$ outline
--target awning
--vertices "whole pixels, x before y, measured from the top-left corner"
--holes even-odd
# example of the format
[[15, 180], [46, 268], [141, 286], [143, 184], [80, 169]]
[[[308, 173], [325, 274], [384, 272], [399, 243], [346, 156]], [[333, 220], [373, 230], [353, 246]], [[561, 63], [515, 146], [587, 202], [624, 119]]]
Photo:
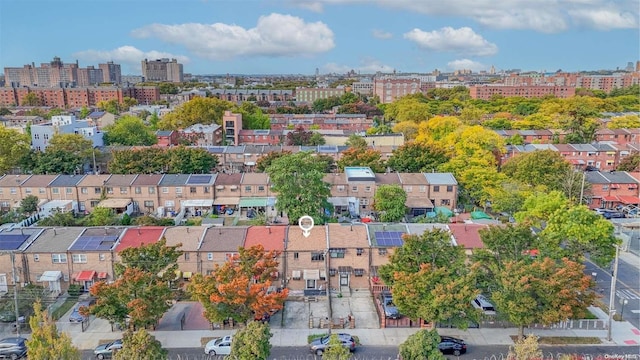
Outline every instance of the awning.
[[213, 204], [216, 205], [238, 205], [240, 201], [240, 197], [220, 197], [215, 199], [214, 198]]
[[92, 281], [96, 275], [96, 271], [81, 271], [77, 276], [75, 279], [77, 281]]
[[45, 282], [58, 281], [61, 277], [62, 279], [62, 272], [60, 271], [45, 271], [42, 275], [38, 280], [40, 282]]
[[97, 275], [98, 279], [106, 279], [108, 277], [108, 273], [106, 272], [99, 272]]
[[411, 197], [407, 197], [406, 201], [405, 202], [405, 206], [415, 209], [418, 208], [431, 209], [435, 208], [431, 200]]
[[255, 166], [256, 164], [256, 162], [245, 162], [244, 164], [247, 166]]
[[296, 280], [301, 278], [301, 271], [297, 270], [293, 270], [295, 271], [292, 271], [292, 277], [295, 281]]
[[575, 165], [581, 165], [585, 164], [584, 160], [575, 159], [571, 159], [570, 162]]
[[305, 268], [303, 278], [306, 280], [319, 280], [320, 278], [320, 271], [318, 270], [306, 270]]
[[192, 276], [192, 272], [184, 272], [183, 274], [183, 278], [186, 279], [190, 279]]
[[620, 202], [621, 202], [628, 205], [633, 204], [640, 204], [640, 198], [636, 196], [624, 195], [619, 195], [618, 197]]
[[618, 197], [617, 196], [605, 195], [607, 196], [603, 196], [602, 201], [611, 202], [616, 202], [618, 201]]
[[347, 197], [328, 197], [327, 200], [330, 203], [335, 206], [341, 206], [345, 207], [349, 205], [349, 198]]
[[113, 209], [125, 208], [132, 203], [132, 199], [117, 199], [113, 198], [115, 199], [106, 199], [100, 202], [96, 207], [112, 208]]
[[244, 198], [240, 199], [239, 203], [239, 207], [241, 208], [258, 207], [263, 207], [267, 206], [267, 198], [265, 197], [251, 197], [249, 198]]
[[182, 207], [209, 207], [213, 206], [213, 199], [193, 199], [191, 200], [185, 200], [181, 202]]

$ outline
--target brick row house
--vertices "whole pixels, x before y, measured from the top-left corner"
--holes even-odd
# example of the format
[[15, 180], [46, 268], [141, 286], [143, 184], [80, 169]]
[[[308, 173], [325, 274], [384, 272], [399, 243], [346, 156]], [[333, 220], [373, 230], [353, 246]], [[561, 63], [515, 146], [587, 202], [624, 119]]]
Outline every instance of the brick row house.
[[[155, 243], [164, 238], [169, 246], [177, 245], [184, 252], [178, 260], [177, 282], [188, 282], [194, 274], [207, 275], [239, 252], [239, 248], [261, 244], [267, 251], [274, 250], [278, 252], [279, 269], [272, 276], [272, 287], [277, 288], [288, 287], [293, 295], [325, 295], [327, 289], [344, 293], [370, 288], [378, 267], [388, 262], [388, 256], [403, 243], [402, 234], [421, 234], [434, 228], [449, 229], [453, 224], [331, 224], [315, 226], [306, 238], [298, 226], [200, 227], [187, 226], [169, 227], [80, 227], [26, 228], [0, 231], [0, 292], [7, 292], [13, 285], [13, 268], [19, 284], [32, 283], [44, 286], [55, 296], [67, 290], [70, 284], [79, 284], [85, 291], [98, 281], [115, 281], [114, 264], [121, 261], [119, 253], [126, 249]], [[464, 229], [451, 230], [453, 243], [464, 244], [469, 251], [482, 246], [477, 230], [487, 225], [461, 225]]]
[[[88, 213], [97, 207], [110, 207], [117, 213], [154, 214], [161, 216], [197, 216], [207, 213], [224, 214], [228, 208], [239, 211], [241, 217], [249, 217], [257, 211], [263, 212], [271, 219], [279, 215], [275, 208], [276, 194], [272, 190], [268, 173], [218, 173], [214, 174], [155, 174], [45, 175], [6, 175], [0, 178], [0, 212], [18, 208], [22, 199], [29, 195], [37, 196], [42, 208], [55, 201], [56, 206], [61, 207], [68, 203], [75, 212]], [[344, 173], [325, 174], [324, 180], [331, 185], [330, 202], [334, 204], [337, 214], [369, 216], [373, 213], [373, 201], [377, 186], [384, 184], [398, 184], [406, 191], [409, 216], [419, 216], [440, 206], [455, 209], [457, 205], [457, 182], [451, 173], [396, 173], [374, 174], [369, 167], [347, 167]]]

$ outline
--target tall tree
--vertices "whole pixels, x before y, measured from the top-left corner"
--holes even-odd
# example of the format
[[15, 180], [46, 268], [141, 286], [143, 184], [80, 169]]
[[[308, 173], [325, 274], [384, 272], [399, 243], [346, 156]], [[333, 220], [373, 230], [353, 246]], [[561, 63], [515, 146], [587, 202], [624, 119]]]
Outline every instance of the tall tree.
[[110, 145], [139, 146], [149, 146], [157, 143], [157, 138], [151, 129], [145, 125], [141, 119], [135, 116], [130, 115], [126, 115], [119, 118], [114, 124], [106, 126], [104, 138], [105, 144]]
[[377, 187], [374, 197], [374, 202], [373, 207], [379, 214], [380, 220], [384, 222], [399, 222], [405, 216], [407, 208], [405, 204], [407, 198], [407, 194], [400, 186], [395, 184], [389, 185], [384, 184]]
[[640, 152], [635, 151], [621, 160], [616, 170], [621, 171], [635, 172], [640, 171]]
[[26, 135], [20, 133], [14, 129], [10, 129], [0, 125], [0, 173], [5, 173], [17, 165], [22, 155], [29, 152], [30, 142], [31, 144], [30, 138]]
[[122, 349], [116, 352], [114, 356], [114, 360], [137, 360], [160, 359], [166, 359], [168, 355], [168, 351], [162, 348], [162, 344], [144, 329], [141, 329], [135, 332], [128, 331], [123, 334], [123, 344]]
[[205, 317], [212, 322], [221, 322], [229, 318], [241, 323], [254, 319], [255, 314], [263, 314], [282, 309], [284, 301], [288, 294], [287, 288], [280, 292], [272, 291], [272, 274], [278, 270], [277, 251], [265, 251], [262, 245], [256, 245], [249, 248], [239, 248], [239, 252], [222, 265], [216, 265], [210, 276], [195, 275], [189, 286], [189, 290], [198, 301], [202, 303], [205, 310]]
[[538, 343], [538, 337], [532, 334], [516, 341], [514, 345], [510, 346], [509, 352], [506, 360], [536, 360], [543, 359], [544, 357], [543, 353], [540, 349]]
[[323, 181], [326, 168], [326, 163], [319, 161], [309, 152], [299, 152], [275, 159], [267, 169], [274, 191], [277, 195], [276, 208], [280, 211], [286, 212], [291, 223], [297, 223], [298, 219], [305, 215], [312, 216], [317, 224], [322, 224], [325, 220], [325, 209], [332, 209], [327, 199], [330, 195], [330, 186]]
[[218, 157], [210, 153], [205, 148], [187, 148], [183, 146], [179, 146], [168, 149], [169, 159], [169, 173], [186, 174], [209, 173], [217, 166], [218, 161]]
[[274, 160], [283, 156], [290, 155], [292, 151], [286, 150], [281, 151], [272, 151], [263, 156], [259, 157], [256, 163], [256, 171], [261, 172], [265, 172], [266, 170], [271, 164]]
[[109, 208], [101, 207], [95, 207], [92, 211], [88, 216], [83, 219], [84, 224], [87, 226], [103, 226], [114, 225], [118, 224], [118, 219], [117, 219], [113, 210]]
[[34, 311], [33, 315], [29, 319], [29, 324], [32, 332], [30, 339], [26, 341], [27, 349], [27, 355], [30, 359], [49, 360], [81, 360], [81, 354], [79, 350], [73, 346], [71, 338], [64, 332], [59, 332], [55, 322], [48, 316], [47, 311], [42, 309], [41, 303], [39, 300], [35, 302], [33, 307]]
[[229, 110], [233, 108], [234, 104], [230, 102], [213, 97], [209, 98], [197, 97], [177, 107], [174, 111], [163, 116], [158, 123], [158, 128], [166, 130], [176, 130], [185, 128], [197, 123], [208, 124], [216, 124], [221, 125], [223, 116], [225, 110]]
[[403, 121], [405, 122], [400, 122], [394, 125], [392, 129], [394, 133], [400, 133], [404, 135], [405, 141], [411, 141], [415, 139], [418, 133], [419, 126], [417, 123], [409, 121]]
[[330, 334], [327, 346], [322, 355], [322, 359], [327, 360], [347, 360], [351, 358], [350, 350], [345, 347], [337, 334]]
[[122, 275], [127, 268], [136, 268], [152, 274], [157, 274], [163, 272], [170, 277], [169, 280], [173, 278], [178, 267], [177, 260], [182, 256], [183, 252], [179, 249], [182, 245], [181, 243], [171, 246], [167, 246], [166, 242], [166, 238], [162, 237], [159, 241], [152, 243], [142, 245], [138, 247], [132, 247], [122, 250], [119, 254], [121, 262], [114, 264], [114, 268], [117, 275]]
[[356, 134], [351, 134], [348, 138], [345, 144], [346, 145], [351, 148], [365, 149], [369, 147], [368, 146], [367, 142], [363, 137]]
[[560, 153], [552, 150], [539, 150], [518, 155], [505, 163], [502, 167], [502, 171], [510, 178], [532, 186], [546, 186], [548, 190], [560, 190], [562, 187], [562, 182], [570, 168], [570, 164], [564, 159]]
[[290, 146], [303, 146], [310, 145], [312, 137], [314, 133], [313, 131], [306, 131], [301, 125], [292, 131], [286, 134], [286, 144]]
[[38, 209], [39, 200], [37, 196], [33, 195], [29, 195], [27, 196], [21, 200], [20, 207], [20, 211], [24, 214], [30, 215], [31, 214], [37, 211]]
[[257, 321], [252, 321], [245, 327], [234, 334], [231, 346], [231, 351], [232, 357], [239, 359], [247, 359], [266, 360], [269, 358], [271, 347], [269, 340], [273, 335], [270, 331], [269, 324]]
[[39, 106], [40, 104], [40, 99], [37, 95], [37, 94], [33, 92], [29, 92], [24, 96], [20, 105], [25, 106]]
[[399, 354], [402, 359], [417, 359], [440, 360], [446, 360], [446, 359], [439, 349], [439, 344], [441, 339], [436, 329], [428, 330], [423, 329], [409, 336], [399, 347]]
[[343, 170], [345, 167], [354, 166], [370, 167], [373, 172], [380, 173], [385, 171], [385, 166], [380, 151], [373, 149], [364, 149], [351, 147], [344, 151], [343, 151], [338, 162], [338, 167]]
[[408, 142], [393, 151], [391, 156], [387, 162], [387, 166], [393, 170], [399, 172], [417, 173], [418, 172], [432, 172], [437, 171], [442, 164], [446, 163], [449, 159], [443, 151], [436, 147], [417, 142]]
[[584, 315], [588, 306], [592, 304], [596, 296], [592, 290], [593, 282], [590, 276], [584, 274], [584, 265], [565, 258], [559, 261], [546, 257], [531, 261], [508, 261], [504, 263], [504, 270], [496, 274], [495, 280], [496, 288], [492, 294], [492, 299], [498, 310], [506, 316], [508, 320], [518, 327], [518, 334], [521, 339], [524, 332], [524, 327], [536, 323], [547, 325], [573, 318], [578, 318]]
[[552, 191], [550, 192], [535, 192], [526, 198], [521, 211], [516, 212], [514, 217], [518, 221], [542, 229], [551, 216], [558, 210], [564, 211], [564, 210], [569, 208], [570, 202], [560, 191]]

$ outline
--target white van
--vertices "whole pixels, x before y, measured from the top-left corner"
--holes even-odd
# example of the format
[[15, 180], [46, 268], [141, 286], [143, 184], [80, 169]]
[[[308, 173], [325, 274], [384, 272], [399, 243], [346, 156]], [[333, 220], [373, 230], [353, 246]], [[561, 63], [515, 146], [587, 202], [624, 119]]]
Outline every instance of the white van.
[[476, 308], [482, 310], [484, 314], [489, 315], [495, 315], [496, 313], [494, 305], [485, 297], [483, 295], [479, 295], [472, 301], [472, 305]]

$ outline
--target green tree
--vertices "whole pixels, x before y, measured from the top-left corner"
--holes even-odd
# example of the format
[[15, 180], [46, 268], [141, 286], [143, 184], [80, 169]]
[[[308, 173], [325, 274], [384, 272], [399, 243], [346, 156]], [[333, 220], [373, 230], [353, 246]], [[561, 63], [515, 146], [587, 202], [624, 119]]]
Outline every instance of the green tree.
[[199, 274], [195, 275], [188, 288], [193, 297], [201, 303], [205, 310], [204, 315], [210, 322], [219, 322], [231, 318], [238, 322], [243, 323], [254, 319], [256, 315], [260, 315], [281, 309], [288, 294], [287, 288], [280, 292], [272, 291], [272, 274], [278, 270], [277, 256], [280, 255], [275, 251], [265, 251], [263, 245], [257, 245], [249, 248], [239, 248], [239, 253], [221, 265], [214, 265], [214, 269], [210, 275], [203, 276]]
[[384, 222], [400, 222], [406, 213], [406, 207], [405, 203], [407, 198], [407, 195], [403, 188], [395, 184], [388, 185], [384, 184], [377, 187], [374, 197], [374, 202], [373, 207], [379, 214], [380, 220]]
[[491, 206], [493, 211], [500, 213], [505, 212], [511, 216], [522, 209], [526, 198], [531, 194], [527, 186], [516, 181], [507, 181], [490, 191]]
[[29, 215], [37, 211], [38, 209], [39, 200], [37, 196], [33, 195], [29, 195], [27, 196], [21, 200], [20, 206], [20, 210], [23, 214], [27, 214]]
[[528, 196], [525, 201], [521, 211], [516, 212], [514, 216], [517, 221], [540, 228], [548, 221], [552, 214], [559, 210], [566, 210], [569, 206], [569, 201], [561, 191], [552, 191], [550, 192], [536, 192]]
[[411, 141], [415, 139], [417, 135], [419, 127], [417, 123], [409, 121], [403, 121], [405, 122], [400, 122], [394, 125], [392, 129], [394, 133], [400, 133], [404, 135], [405, 141]]
[[102, 110], [106, 111], [112, 114], [117, 115], [120, 113], [120, 105], [117, 99], [113, 99], [111, 100], [98, 102], [97, 107]]
[[137, 360], [160, 359], [166, 359], [168, 355], [168, 351], [162, 348], [162, 344], [144, 329], [141, 329], [135, 332], [127, 331], [123, 334], [123, 345], [121, 350], [117, 351], [114, 355], [114, 360]]
[[640, 171], [640, 152], [636, 151], [623, 158], [618, 166], [617, 171], [622, 171], [635, 172]]
[[33, 307], [34, 311], [33, 315], [29, 319], [29, 323], [31, 330], [31, 337], [26, 341], [27, 349], [27, 355], [30, 359], [49, 360], [81, 360], [81, 354], [79, 350], [73, 346], [71, 338], [64, 332], [58, 332], [56, 324], [48, 315], [46, 310], [42, 309], [41, 303], [39, 300], [35, 302]]
[[270, 331], [269, 324], [257, 321], [252, 321], [245, 327], [234, 334], [231, 346], [231, 356], [238, 359], [247, 359], [266, 360], [269, 358], [271, 347], [269, 340], [273, 335]]
[[256, 163], [256, 172], [265, 172], [266, 170], [271, 164], [274, 160], [283, 156], [290, 155], [292, 151], [286, 150], [281, 151], [272, 151], [263, 156], [259, 157]]
[[72, 226], [79, 226], [77, 219], [74, 216], [72, 212], [56, 212], [52, 215], [38, 221], [38, 226], [59, 226], [63, 227]]
[[343, 346], [342, 342], [336, 333], [329, 336], [329, 341], [326, 348], [322, 354], [322, 359], [327, 360], [347, 360], [351, 358], [350, 350]]
[[420, 330], [407, 338], [399, 347], [400, 358], [408, 360], [412, 359], [439, 360], [444, 360], [446, 359], [440, 351], [438, 347], [441, 339], [436, 329], [431, 330]]
[[106, 145], [142, 146], [149, 146], [157, 143], [157, 138], [151, 129], [145, 125], [141, 119], [135, 116], [129, 115], [125, 115], [118, 119], [114, 124], [106, 126], [105, 129], [104, 140]]
[[100, 226], [115, 225], [119, 223], [118, 219], [117, 219], [113, 210], [109, 208], [101, 207], [95, 207], [92, 211], [88, 216], [83, 219], [84, 225], [89, 226]]
[[534, 187], [539, 186], [545, 186], [550, 190], [560, 190], [562, 187], [562, 179], [564, 179], [571, 166], [558, 152], [551, 150], [539, 150], [518, 155], [505, 163], [502, 167], [503, 173], [512, 179]]
[[171, 246], [167, 246], [166, 240], [163, 236], [160, 240], [154, 243], [144, 244], [138, 247], [132, 247], [122, 250], [119, 254], [121, 262], [114, 264], [114, 270], [119, 277], [128, 268], [136, 268], [152, 274], [158, 274], [163, 271], [168, 277], [166, 280], [170, 280], [174, 278], [175, 272], [178, 268], [177, 260], [182, 256], [183, 252], [179, 249], [182, 245], [181, 243]]
[[323, 145], [327, 142], [326, 141], [323, 136], [319, 133], [317, 132], [313, 132], [309, 140], [309, 144], [307, 145], [314, 146]]
[[175, 130], [185, 128], [197, 123], [208, 124], [216, 124], [221, 125], [223, 116], [225, 110], [229, 110], [235, 107], [233, 103], [213, 97], [209, 98], [197, 97], [177, 107], [174, 111], [163, 116], [158, 123], [159, 128], [165, 130]]
[[138, 104], [138, 101], [134, 98], [128, 97], [124, 97], [122, 102], [121, 107], [123, 111], [128, 111], [130, 107], [134, 106]]
[[8, 108], [4, 107], [0, 107], [0, 116], [9, 115], [13, 114], [12, 113]]
[[387, 166], [394, 171], [401, 172], [415, 173], [420, 172], [432, 172], [437, 170], [442, 164], [446, 163], [449, 159], [445, 153], [438, 148], [421, 143], [415, 142], [408, 142], [393, 151], [391, 156], [387, 162]]
[[0, 173], [5, 173], [17, 165], [23, 154], [28, 153], [29, 151], [31, 141], [29, 137], [20, 133], [14, 129], [9, 129], [1, 125], [0, 126]]
[[369, 167], [375, 173], [381, 173], [385, 171], [385, 165], [382, 159], [382, 154], [378, 150], [366, 148], [366, 149], [351, 147], [344, 151], [343, 151], [337, 163], [339, 168], [343, 171], [345, 167], [351, 167], [355, 166], [360, 167]]
[[162, 173], [168, 172], [169, 154], [166, 149], [154, 147], [148, 147], [133, 150], [129, 149], [125, 150], [113, 150], [112, 157], [108, 164], [109, 172], [113, 174], [139, 174]]
[[36, 93], [30, 92], [23, 97], [22, 102], [20, 105], [25, 106], [39, 106], [40, 104], [40, 100]]
[[255, 104], [254, 103], [245, 101], [240, 106], [235, 108], [232, 112], [242, 114], [243, 129], [270, 129], [270, 117], [263, 113], [262, 109]]
[[319, 161], [309, 152], [299, 152], [275, 159], [267, 169], [274, 191], [277, 195], [276, 208], [280, 211], [286, 212], [291, 223], [296, 223], [299, 218], [305, 215], [312, 216], [316, 224], [323, 224], [325, 220], [325, 209], [332, 209], [327, 199], [330, 195], [330, 185], [323, 180], [327, 164]]
[[306, 131], [301, 125], [292, 131], [286, 134], [286, 144], [290, 146], [304, 146], [311, 145], [311, 140], [314, 133], [313, 131]]
[[356, 134], [351, 134], [348, 138], [345, 144], [346, 145], [351, 148], [364, 149], [368, 148], [368, 145], [366, 141], [363, 137]]
[[35, 161], [29, 165], [32, 166], [31, 171], [35, 174], [64, 174], [68, 175], [80, 173], [85, 162], [83, 159], [78, 157], [71, 152], [59, 149], [48, 149], [43, 153], [36, 152], [30, 157]]
[[547, 257], [539, 258], [534, 261], [504, 261], [504, 269], [495, 275], [496, 288], [492, 294], [492, 299], [498, 311], [505, 315], [509, 321], [518, 327], [519, 338], [523, 337], [524, 327], [536, 323], [547, 325], [573, 318], [579, 318], [585, 314], [587, 307], [593, 303], [595, 295], [591, 289], [593, 285], [593, 281], [590, 276], [584, 274], [584, 265], [565, 258], [559, 261]]
[[82, 119], [86, 119], [91, 112], [86, 106], [83, 106], [79, 114], [79, 118]]
[[209, 153], [206, 149], [200, 148], [188, 148], [183, 146], [179, 146], [168, 149], [169, 156], [169, 173], [184, 174], [210, 173], [218, 164], [218, 157]]

